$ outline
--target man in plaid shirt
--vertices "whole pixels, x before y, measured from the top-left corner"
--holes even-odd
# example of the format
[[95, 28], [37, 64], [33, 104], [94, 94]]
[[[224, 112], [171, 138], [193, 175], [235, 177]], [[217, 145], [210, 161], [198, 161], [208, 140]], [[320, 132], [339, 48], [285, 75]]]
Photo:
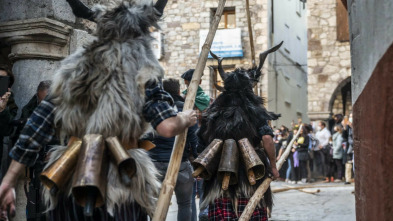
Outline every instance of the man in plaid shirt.
[[[33, 113], [27, 122], [16, 144], [10, 152], [10, 157], [13, 159], [8, 171], [3, 180], [0, 187], [0, 194], [1, 210], [8, 210], [11, 216], [15, 216], [15, 187], [19, 176], [24, 170], [25, 166], [33, 166], [44, 146], [55, 138], [56, 130], [56, 125], [54, 125], [54, 115], [56, 108], [51, 101], [50, 95], [46, 100], [45, 98]], [[179, 114], [172, 108], [173, 101], [170, 95], [162, 89], [161, 82], [148, 84], [145, 89], [146, 101], [143, 110], [143, 116], [147, 122], [150, 122], [152, 126], [161, 136], [168, 137], [172, 137], [180, 133], [186, 128], [195, 124], [197, 120], [195, 111], [186, 111]]]

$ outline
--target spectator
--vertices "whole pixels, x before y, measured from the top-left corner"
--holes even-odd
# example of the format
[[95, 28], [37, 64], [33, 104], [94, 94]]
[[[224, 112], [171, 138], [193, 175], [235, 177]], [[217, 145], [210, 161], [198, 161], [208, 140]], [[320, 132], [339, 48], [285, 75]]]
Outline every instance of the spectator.
[[[11, 93], [11, 88], [14, 82], [14, 76], [12, 72], [8, 66], [6, 65], [0, 65], [0, 76], [8, 76], [10, 79], [8, 87], [8, 92], [4, 93], [6, 94], [1, 95], [0, 104], [0, 162], [6, 162], [8, 161], [2, 161], [2, 157], [4, 146], [4, 138], [10, 135], [12, 131], [13, 127], [11, 124], [12, 121], [15, 117], [17, 113], [18, 108], [14, 100], [14, 97], [12, 91]], [[0, 166], [5, 167], [4, 163], [2, 163]], [[8, 146], [11, 147], [10, 143], [8, 141]]]
[[309, 147], [309, 138], [307, 129], [304, 127], [301, 128], [300, 134], [297, 140], [295, 141], [297, 156], [299, 160], [299, 180], [301, 177], [301, 181], [297, 184], [302, 184], [306, 183], [308, 175], [307, 174], [307, 162], [309, 159], [308, 149]]
[[344, 118], [343, 114], [337, 114], [333, 115], [333, 122], [332, 120], [333, 125], [331, 127], [331, 134], [334, 134], [335, 133], [334, 128], [336, 126], [341, 126], [341, 122], [342, 122]]
[[[280, 137], [281, 135], [281, 138], [278, 143], [279, 148], [278, 152], [276, 149], [277, 157], [277, 161], [280, 159], [287, 146], [287, 144], [291, 141], [288, 141], [288, 135], [289, 137], [288, 129], [283, 128], [283, 125], [280, 130], [282, 131]], [[280, 170], [279, 169], [280, 177], [283, 177], [285, 180], [285, 182], [289, 182], [290, 176], [290, 167], [289, 158], [286, 160], [285, 160]], [[289, 172], [288, 170], [289, 168]]]
[[319, 142], [315, 137], [313, 132], [313, 128], [312, 124], [305, 124], [304, 128], [305, 127], [307, 129], [308, 133], [309, 141], [310, 139], [308, 150], [309, 148], [308, 154], [309, 152], [309, 159], [307, 162], [307, 166], [308, 180], [309, 182], [313, 182], [314, 181], [312, 172], [314, 169], [313, 165], [314, 157], [314, 149], [318, 149]]
[[[198, 126], [200, 126], [201, 121], [202, 117], [202, 113], [209, 105], [212, 101], [212, 100], [203, 90], [199, 85], [198, 88], [195, 99], [195, 103], [194, 110], [196, 111], [198, 120]], [[192, 221], [196, 221], [196, 214], [197, 214], [196, 210], [195, 199], [196, 195], [199, 195], [200, 199], [203, 195], [203, 191], [202, 187], [203, 183], [203, 179], [199, 177], [198, 176], [195, 180], [193, 192], [193, 206], [192, 204], [193, 212], [193, 217]], [[195, 70], [196, 69], [189, 69], [189, 70], [182, 74], [181, 77], [186, 85], [188, 87], [192, 79], [193, 74]], [[207, 209], [204, 213], [200, 212], [200, 217], [203, 216], [207, 216]], [[187, 90], [186, 90], [182, 92], [185, 96], [187, 94]], [[200, 80], [199, 84], [201, 84], [202, 80]]]
[[276, 152], [276, 158], [278, 155], [280, 147], [281, 149], [282, 143], [282, 134], [280, 129], [275, 129], [273, 135], [274, 133], [274, 135], [273, 139]]
[[51, 83], [52, 82], [48, 80], [46, 81], [41, 81], [38, 86], [36, 92], [30, 100], [22, 109], [21, 117], [20, 117], [15, 124], [17, 125], [17, 129], [12, 136], [12, 140], [14, 144], [15, 143], [19, 136], [20, 132], [23, 128], [23, 127], [27, 120], [33, 112], [35, 109], [47, 95], [48, 94]]
[[[9, 78], [8, 92], [4, 94], [0, 95], [0, 154], [0, 159], [1, 165], [0, 163], [1, 178], [2, 178], [9, 165], [9, 158], [10, 157], [6, 156], [6, 160], [3, 160], [3, 156], [4, 148], [6, 149], [7, 154], [10, 147], [11, 149], [11, 142], [9, 138], [7, 142], [6, 141], [7, 145], [5, 145], [5, 138], [11, 134], [13, 127], [10, 122], [15, 118], [18, 108], [15, 102], [13, 93], [11, 92], [11, 88], [14, 82], [14, 76], [10, 68], [6, 65], [0, 63], [0, 76], [8, 76]], [[7, 212], [3, 211], [0, 218], [8, 221]]]
[[[291, 181], [290, 183], [292, 184], [296, 184], [299, 180], [300, 173], [299, 171], [299, 167], [300, 161], [299, 163], [298, 153], [296, 150], [296, 146], [294, 143], [293, 146], [289, 148], [291, 148], [291, 152], [289, 156], [289, 158], [291, 162], [291, 173], [290, 177]], [[288, 140], [292, 140], [294, 135], [298, 132], [299, 126], [294, 124], [293, 131], [289, 136]]]
[[330, 137], [329, 140], [328, 145], [327, 145], [321, 150], [324, 152], [325, 158], [325, 162], [326, 178], [325, 182], [334, 182], [335, 164], [334, 160], [333, 159], [333, 150], [332, 145], [333, 147], [332, 137]]
[[[199, 85], [198, 88], [196, 95], [195, 102], [195, 107], [194, 109], [196, 110], [198, 117], [198, 124], [200, 127], [200, 122], [202, 114], [202, 113], [209, 105], [212, 101], [212, 100], [203, 90]], [[182, 74], [181, 77], [182, 78], [183, 78], [186, 85], [188, 87], [192, 78], [195, 69], [189, 69], [189, 70]], [[185, 96], [187, 93], [187, 89], [181, 93], [183, 93]], [[199, 84], [201, 84], [202, 80], [201, 79]]]
[[[196, 152], [197, 138], [196, 136], [197, 124], [196, 124], [188, 129], [186, 144], [175, 188], [175, 193], [179, 210], [178, 211], [177, 220], [182, 221], [188, 221], [192, 220], [192, 198], [193, 184], [194, 180], [192, 176], [193, 169], [192, 169], [190, 161], [188, 159], [190, 151], [196, 158]], [[167, 170], [175, 139], [175, 137], [167, 138], [160, 136], [151, 134], [152, 142], [157, 146], [150, 150], [149, 153], [156, 167], [161, 172], [160, 180], [163, 181]], [[163, 81], [163, 89], [170, 94], [174, 99], [176, 108], [180, 112], [183, 110], [184, 100], [180, 95], [180, 85], [178, 80], [174, 79], [168, 79]]]
[[[45, 163], [45, 156], [49, 149], [49, 145], [61, 145], [57, 138], [44, 147], [44, 151], [39, 154], [38, 158], [33, 166], [28, 168], [26, 175], [27, 179], [31, 181], [27, 183], [26, 182], [24, 188], [28, 191], [26, 195], [27, 199], [26, 212], [26, 217], [27, 221], [31, 221], [38, 220], [45, 221], [45, 213], [46, 208], [40, 196], [42, 192], [41, 181], [39, 180], [39, 176], [43, 170]], [[51, 83], [51, 81], [41, 81], [38, 86], [36, 92], [30, 100], [22, 109], [21, 117], [17, 121], [17, 129], [12, 136], [13, 143], [16, 143], [20, 133], [28, 119], [35, 109], [48, 94]]]
[[352, 113], [350, 113], [348, 121], [343, 121], [342, 124], [344, 129], [343, 132], [343, 141], [347, 144], [345, 145], [346, 149], [345, 151], [344, 149], [344, 156], [346, 156], [346, 158], [343, 162], [345, 165], [345, 184], [349, 184], [351, 180], [352, 176], [352, 172], [353, 146], [353, 139], [352, 120]]
[[341, 125], [337, 125], [334, 129], [336, 131], [333, 135], [332, 142], [333, 140], [333, 146], [332, 144], [333, 152], [333, 156], [335, 171], [337, 175], [335, 180], [333, 181], [336, 182], [341, 182], [342, 180], [342, 167], [343, 149], [342, 145], [343, 141], [342, 134], [342, 129]]
[[[329, 139], [331, 135], [330, 131], [326, 128], [326, 123], [321, 121], [318, 124], [317, 130], [316, 137], [319, 142], [319, 146], [314, 151], [314, 167], [321, 175], [325, 175], [329, 172], [328, 171], [326, 167], [325, 157], [324, 153], [319, 150], [322, 150], [329, 143]], [[327, 181], [329, 181], [329, 177], [327, 177]]]

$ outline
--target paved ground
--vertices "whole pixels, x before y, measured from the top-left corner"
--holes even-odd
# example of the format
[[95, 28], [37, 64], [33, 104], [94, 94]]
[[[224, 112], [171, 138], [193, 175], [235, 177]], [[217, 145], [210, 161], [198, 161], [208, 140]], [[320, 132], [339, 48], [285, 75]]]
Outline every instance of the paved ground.
[[[297, 190], [291, 190], [284, 192], [274, 194], [274, 205], [272, 213], [271, 221], [293, 221], [297, 220], [322, 221], [355, 221], [355, 196], [351, 193], [354, 189], [354, 185], [345, 185], [342, 183], [330, 183], [328, 184], [314, 184], [314, 186], [321, 190], [316, 194], [310, 194], [301, 192]], [[271, 188], [282, 188], [285, 183], [281, 182], [274, 182]], [[301, 186], [299, 185], [290, 185], [293, 186]]]
[[[299, 220], [304, 221], [355, 221], [355, 198], [352, 192], [354, 189], [354, 185], [345, 185], [342, 183], [330, 183], [326, 184], [322, 183], [316, 183], [312, 184], [304, 184], [306, 185], [310, 185], [321, 190], [316, 194], [310, 194], [301, 192], [297, 190], [291, 190], [274, 194], [274, 205], [271, 218], [268, 220], [275, 221], [295, 221]], [[177, 209], [176, 198], [173, 196], [166, 221], [176, 221]], [[272, 182], [272, 188], [284, 188], [287, 184], [283, 182]], [[292, 186], [302, 186], [300, 185], [289, 185]]]

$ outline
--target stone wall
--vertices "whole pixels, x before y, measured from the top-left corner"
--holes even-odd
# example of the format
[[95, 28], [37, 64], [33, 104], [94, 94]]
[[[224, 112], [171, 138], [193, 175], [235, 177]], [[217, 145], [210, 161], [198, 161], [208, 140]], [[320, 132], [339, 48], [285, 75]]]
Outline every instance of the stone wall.
[[[163, 19], [160, 25], [164, 36], [164, 56], [160, 61], [165, 71], [167, 78], [171, 77], [180, 79], [180, 75], [190, 68], [195, 68], [198, 60], [199, 50], [199, 31], [202, 29], [209, 29], [212, 15], [212, 10], [218, 7], [218, 1], [200, 1], [186, 0], [184, 1], [174, 0], [168, 2]], [[242, 41], [244, 57], [242, 58], [225, 59], [222, 65], [234, 65], [237, 67], [251, 67], [251, 57], [245, 5], [245, 1], [239, 0], [227, 0], [225, 8], [235, 8], [236, 16], [236, 27], [242, 29]], [[267, 0], [250, 0], [251, 19], [253, 26], [253, 32], [256, 57], [262, 51], [267, 49]], [[210, 79], [208, 70], [206, 67], [202, 81], [202, 87], [206, 92], [210, 92]], [[267, 78], [266, 75], [262, 81], [264, 95], [267, 96]], [[217, 65], [216, 61], [208, 59], [207, 65]], [[267, 73], [265, 66], [264, 73]]]
[[350, 49], [349, 42], [343, 42], [337, 41], [336, 0], [312, 0], [307, 1], [308, 13], [308, 36], [309, 40], [308, 47], [308, 98], [309, 118], [312, 120], [324, 119], [328, 118], [332, 108], [329, 104], [333, 93], [338, 85], [351, 74]]

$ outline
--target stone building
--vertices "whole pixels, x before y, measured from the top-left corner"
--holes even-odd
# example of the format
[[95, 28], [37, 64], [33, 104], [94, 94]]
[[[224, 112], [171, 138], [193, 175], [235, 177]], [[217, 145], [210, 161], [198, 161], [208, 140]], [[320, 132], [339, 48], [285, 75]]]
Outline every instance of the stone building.
[[[174, 0], [168, 2], [166, 13], [161, 24], [162, 31], [163, 55], [160, 61], [164, 68], [166, 73], [166, 77], [180, 78], [180, 75], [191, 68], [195, 68], [201, 50], [200, 41], [204, 42], [205, 37], [202, 33], [208, 30], [213, 16], [218, 5], [218, 1], [196, 1], [188, 0], [182, 1]], [[223, 62], [223, 65], [226, 70], [230, 70], [240, 67], [251, 67], [251, 57], [250, 44], [247, 23], [246, 5], [245, 1], [237, 0], [227, 0], [225, 6], [224, 14], [221, 20], [216, 36], [234, 29], [239, 29], [240, 35], [232, 36], [241, 42], [241, 49], [243, 56], [236, 55], [227, 57]], [[268, 35], [267, 25], [267, 1], [263, 0], [250, 0], [250, 7], [255, 49], [255, 53], [258, 54], [268, 48], [267, 33]], [[206, 67], [202, 79], [202, 87], [206, 92], [215, 97], [217, 92], [213, 84], [213, 78], [219, 77], [219, 75], [211, 76]], [[266, 80], [266, 76], [262, 82], [266, 84], [259, 90], [259, 94], [267, 95]], [[207, 66], [217, 66], [217, 61], [208, 58]], [[228, 36], [224, 41], [228, 41]], [[267, 72], [265, 67], [264, 73]], [[214, 51], [214, 45], [212, 50]]]
[[[304, 122], [308, 122], [307, 109], [307, 48], [306, 13], [305, 4], [298, 0], [289, 2], [282, 0], [276, 1], [276, 14], [272, 13], [272, 0], [250, 0], [250, 12], [254, 39], [256, 59], [258, 64], [258, 54], [283, 40], [285, 41], [283, 47], [274, 54], [269, 56], [269, 62], [265, 62], [263, 73], [258, 89], [258, 94], [266, 98], [266, 105], [269, 110], [281, 113], [283, 117], [272, 123], [277, 126], [283, 124], [289, 126], [292, 121], [302, 118]], [[218, 3], [218, 1], [175, 1], [169, 1], [165, 17], [161, 25], [162, 29], [163, 47], [164, 54], [160, 60], [166, 72], [166, 77], [179, 78], [181, 74], [190, 68], [195, 68], [201, 48], [201, 42], [205, 37], [201, 34], [207, 31]], [[225, 9], [216, 36], [221, 36], [226, 31], [240, 29], [240, 37], [242, 56], [231, 56], [223, 60], [224, 68], [229, 71], [239, 67], [251, 67], [251, 57], [250, 42], [247, 24], [246, 3], [241, 0], [228, 0], [225, 5]], [[211, 76], [206, 67], [202, 81], [202, 88], [214, 98], [218, 93], [214, 86], [214, 80], [220, 81], [220, 77], [215, 73]], [[272, 34], [274, 16], [279, 21], [285, 21], [292, 26], [290, 32], [284, 27], [284, 22], [275, 24], [277, 33]], [[217, 62], [209, 58], [207, 64], [216, 67]], [[300, 35], [302, 40], [301, 44], [295, 41]], [[223, 42], [231, 40], [224, 36]], [[293, 16], [286, 16], [286, 12], [290, 12]], [[215, 41], [211, 49], [215, 52]], [[237, 38], [236, 34], [230, 38]]]
[[340, 113], [348, 115], [352, 109], [351, 100], [351, 67], [348, 20], [348, 16], [341, 0], [307, 0], [308, 20], [307, 24], [308, 26], [308, 115], [311, 120], [323, 120], [328, 119], [331, 115]]

